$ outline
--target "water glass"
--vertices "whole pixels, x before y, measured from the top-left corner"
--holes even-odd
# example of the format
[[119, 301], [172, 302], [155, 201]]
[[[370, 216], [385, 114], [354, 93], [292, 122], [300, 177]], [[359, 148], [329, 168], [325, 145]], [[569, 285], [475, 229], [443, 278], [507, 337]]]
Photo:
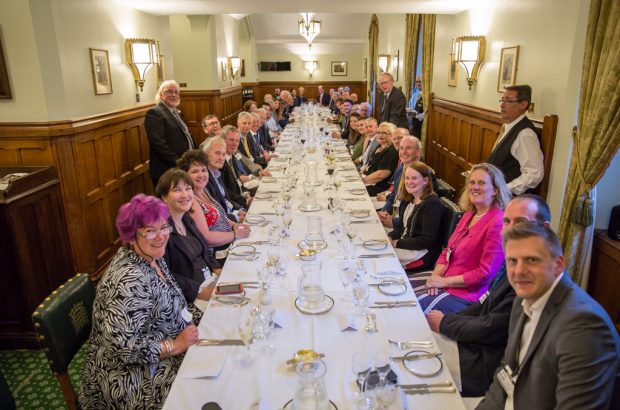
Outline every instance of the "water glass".
[[370, 374], [372, 370], [372, 357], [370, 353], [364, 352], [358, 352], [353, 355], [352, 360], [352, 369], [355, 375], [356, 375], [357, 381], [360, 387], [360, 391], [364, 390], [365, 383], [367, 378]]
[[268, 232], [268, 236], [269, 244], [272, 246], [276, 247], [280, 245], [281, 235], [281, 228], [278, 223], [273, 223], [270, 227]]
[[369, 288], [364, 278], [360, 277], [356, 277], [353, 282], [353, 294], [355, 298], [356, 304], [358, 308], [358, 313], [365, 314], [368, 303], [369, 297]]
[[254, 333], [252, 325], [249, 320], [245, 320], [241, 322], [238, 328], [239, 336], [242, 341], [246, 347], [245, 353], [241, 359], [241, 364], [245, 367], [250, 366], [253, 362], [253, 357], [250, 348], [254, 338]]
[[390, 363], [389, 354], [385, 351], [377, 351], [373, 356], [373, 365], [376, 370], [379, 377], [379, 383], [385, 383], [386, 377], [390, 370]]

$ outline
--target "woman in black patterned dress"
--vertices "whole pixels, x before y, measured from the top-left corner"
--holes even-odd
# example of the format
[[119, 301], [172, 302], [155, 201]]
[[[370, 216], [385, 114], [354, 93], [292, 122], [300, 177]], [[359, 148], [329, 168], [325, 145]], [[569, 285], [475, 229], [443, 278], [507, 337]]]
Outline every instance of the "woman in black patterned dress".
[[79, 403], [83, 409], [157, 409], [162, 407], [182, 360], [183, 355], [191, 345], [197, 342], [198, 332], [194, 325], [183, 294], [172, 277], [163, 258], [171, 228], [167, 221], [169, 213], [165, 204], [157, 198], [140, 194], [119, 209], [116, 225], [125, 246], [120, 248], [98, 286], [93, 308], [93, 326], [90, 338], [90, 343], [84, 364], [82, 386], [79, 394]]

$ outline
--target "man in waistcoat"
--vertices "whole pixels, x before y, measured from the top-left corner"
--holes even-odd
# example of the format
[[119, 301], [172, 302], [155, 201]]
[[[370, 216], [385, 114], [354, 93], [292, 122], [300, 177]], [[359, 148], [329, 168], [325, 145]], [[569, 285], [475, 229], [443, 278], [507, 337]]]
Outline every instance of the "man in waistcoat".
[[530, 192], [539, 185], [543, 178], [544, 172], [543, 156], [538, 138], [533, 124], [525, 115], [531, 101], [531, 87], [527, 84], [507, 87], [500, 101], [501, 116], [503, 123], [497, 140], [486, 162], [496, 165], [503, 173], [508, 186], [514, 195], [519, 195], [525, 192]]

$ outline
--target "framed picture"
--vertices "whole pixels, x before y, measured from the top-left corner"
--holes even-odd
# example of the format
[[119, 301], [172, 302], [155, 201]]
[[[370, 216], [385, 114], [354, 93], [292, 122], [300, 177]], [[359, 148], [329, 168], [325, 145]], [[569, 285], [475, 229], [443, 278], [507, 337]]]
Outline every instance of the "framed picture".
[[107, 50], [89, 48], [93, 80], [95, 95], [99, 95], [112, 94], [112, 83], [109, 63], [108, 52]]
[[246, 73], [245, 72], [245, 60], [243, 59], [242, 58], [241, 62], [240, 77], [245, 77]]
[[334, 76], [347, 76], [347, 62], [345, 61], [332, 61], [331, 64], [331, 75]]
[[498, 77], [498, 81], [497, 92], [504, 92], [504, 88], [508, 86], [515, 85], [516, 83], [517, 66], [518, 62], [519, 46], [515, 46], [511, 47], [502, 48], [501, 53], [500, 63]]
[[0, 99], [12, 99], [12, 95], [11, 91], [6, 63], [3, 51], [2, 44], [2, 40], [0, 37]]
[[365, 58], [363, 59], [362, 70], [362, 78], [366, 79], [367, 77], [367, 58]]
[[226, 81], [227, 79], [227, 65], [225, 62], [221, 62], [221, 81]]
[[452, 87], [456, 87], [457, 86], [458, 64], [454, 59], [454, 54], [450, 53], [449, 61], [448, 76], [448, 86]]
[[160, 63], [155, 65], [154, 74], [155, 72], [156, 82], [157, 86], [161, 85], [162, 82], [165, 81], [166, 77], [166, 73], [164, 55], [159, 55], [159, 59]]

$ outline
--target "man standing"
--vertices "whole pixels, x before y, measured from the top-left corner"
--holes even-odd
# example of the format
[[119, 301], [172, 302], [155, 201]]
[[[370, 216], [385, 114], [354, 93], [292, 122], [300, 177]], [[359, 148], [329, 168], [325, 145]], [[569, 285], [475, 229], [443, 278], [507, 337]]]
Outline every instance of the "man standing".
[[508, 86], [500, 101], [501, 118], [504, 123], [501, 129], [497, 140], [486, 162], [496, 165], [504, 174], [508, 186], [514, 195], [518, 195], [536, 188], [543, 179], [544, 171], [543, 156], [535, 129], [533, 124], [525, 115], [531, 101], [531, 87], [527, 85]]
[[299, 86], [297, 95], [294, 100], [294, 106], [300, 106], [308, 102], [308, 99], [305, 95], [305, 89], [304, 87], [300, 87]]
[[181, 118], [180, 112], [177, 108], [180, 103], [179, 87], [175, 80], [167, 80], [162, 83], [155, 98], [157, 105], [146, 112], [144, 125], [149, 145], [149, 170], [153, 185], [155, 187], [161, 175], [168, 169], [176, 166], [176, 161], [186, 150], [195, 148], [195, 144], [186, 124]]
[[324, 92], [324, 89], [322, 85], [318, 85], [318, 92], [319, 94], [317, 98], [317, 102], [320, 106], [324, 106], [328, 107], [330, 105], [330, 101], [331, 99], [330, 95]]
[[[508, 337], [508, 325], [515, 294], [506, 275], [506, 264], [504, 263], [495, 277], [488, 290], [481, 298], [479, 302], [473, 304], [457, 314], [444, 314], [440, 311], [432, 310], [427, 314], [427, 320], [432, 330], [447, 337], [437, 339], [439, 347], [445, 354], [444, 358], [455, 378], [461, 380], [461, 394], [469, 398], [483, 396], [491, 383], [496, 370], [503, 356]], [[519, 222], [530, 221], [546, 226], [550, 224], [551, 216], [549, 206], [538, 196], [527, 194], [511, 200], [506, 207], [503, 220], [503, 231], [505, 232]]]
[[379, 125], [383, 122], [389, 122], [399, 127], [408, 128], [408, 125], [406, 113], [406, 99], [402, 91], [394, 87], [394, 78], [390, 73], [384, 72], [379, 75], [379, 83], [383, 92], [380, 98], [379, 105]]
[[422, 125], [424, 118], [423, 100], [422, 93], [422, 81], [421, 76], [417, 76], [415, 82], [416, 88], [416, 92], [414, 96], [414, 104], [413, 108], [409, 114], [411, 122], [410, 129], [411, 135], [421, 138]]
[[620, 340], [612, 322], [604, 309], [564, 273], [564, 262], [559, 237], [550, 229], [531, 222], [525, 222], [515, 226], [503, 234], [503, 241], [508, 279], [517, 296], [513, 304], [510, 320], [508, 341], [504, 356], [488, 391], [477, 409], [604, 409], [617, 408], [620, 401]]

